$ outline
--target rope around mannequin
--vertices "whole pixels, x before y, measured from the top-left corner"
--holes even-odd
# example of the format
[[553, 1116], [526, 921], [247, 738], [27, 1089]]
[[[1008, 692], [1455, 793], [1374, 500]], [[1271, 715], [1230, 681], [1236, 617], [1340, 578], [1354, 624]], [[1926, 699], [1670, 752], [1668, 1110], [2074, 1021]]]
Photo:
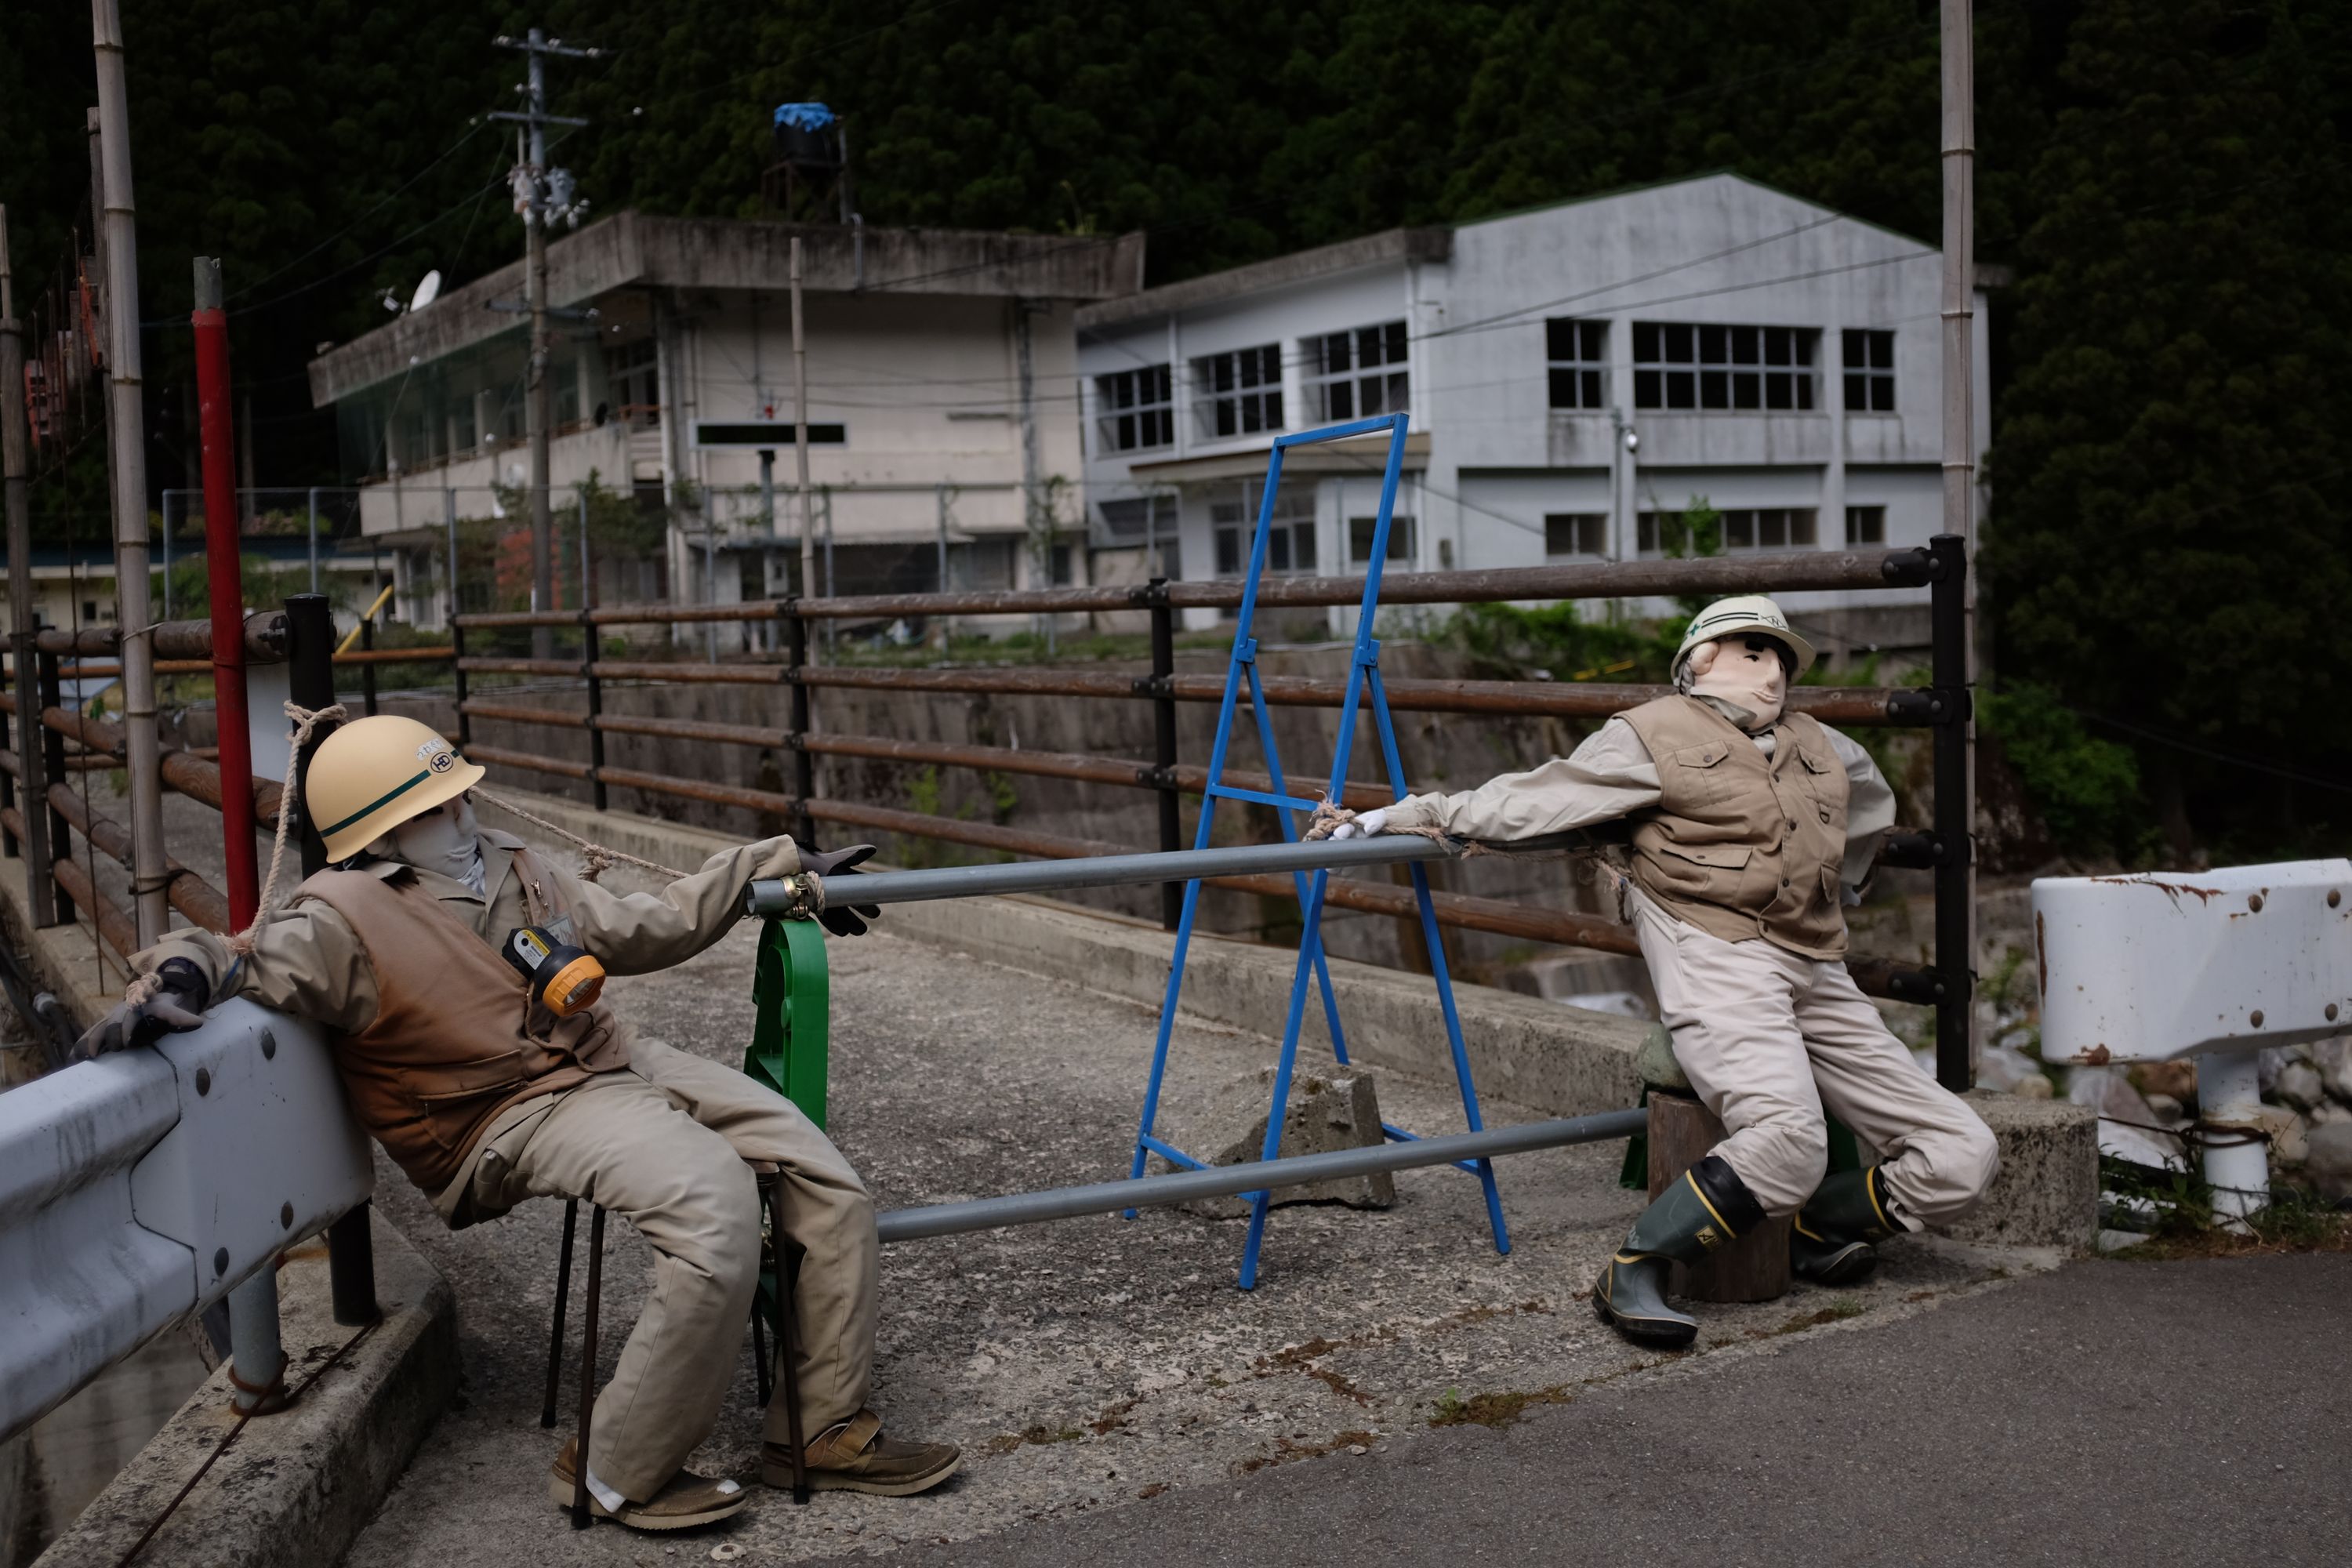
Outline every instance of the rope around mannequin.
[[581, 850], [583, 858], [582, 880], [593, 883], [614, 863], [625, 863], [675, 880], [684, 879], [688, 873], [599, 845], [494, 794], [478, 784], [469, 792], [508, 813], [568, 842]]
[[316, 710], [305, 709], [289, 700], [283, 704], [284, 714], [293, 721], [269, 866], [257, 900], [254, 919], [245, 929], [227, 939], [227, 946], [239, 959], [251, 954], [259, 931], [273, 911], [277, 888], [281, 873], [293, 808], [299, 796], [300, 778], [299, 752], [320, 722], [346, 718], [347, 710], [341, 704], [330, 704]]

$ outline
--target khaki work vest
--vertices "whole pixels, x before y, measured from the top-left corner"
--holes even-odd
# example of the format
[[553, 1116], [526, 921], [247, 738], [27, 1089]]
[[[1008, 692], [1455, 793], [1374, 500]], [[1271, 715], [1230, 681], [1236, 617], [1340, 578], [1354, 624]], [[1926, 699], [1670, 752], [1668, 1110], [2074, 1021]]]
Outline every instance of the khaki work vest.
[[[604, 1002], [561, 1021], [530, 1000], [526, 981], [491, 945], [410, 875], [387, 880], [364, 872], [329, 869], [305, 879], [293, 901], [314, 899], [342, 915], [366, 951], [380, 996], [376, 1018], [358, 1034], [335, 1036], [336, 1060], [353, 1111], [414, 1184], [431, 1195], [454, 1181], [477, 1138], [500, 1113], [517, 1103], [572, 1088], [595, 1074], [628, 1065], [628, 1033]], [[553, 880], [529, 849], [512, 851], [530, 921], [541, 923], [564, 912], [544, 895]]]
[[1821, 724], [1801, 713], [1782, 716], [1773, 756], [1766, 758], [1750, 738], [1705, 701], [1679, 695], [1659, 699], [1622, 714], [1658, 766], [1662, 804], [1633, 820], [1633, 878], [1645, 893], [1679, 919], [1726, 942], [1763, 938], [1801, 955], [1825, 961], [1843, 957], [1848, 942], [1839, 887], [1845, 844], [1849, 780]]

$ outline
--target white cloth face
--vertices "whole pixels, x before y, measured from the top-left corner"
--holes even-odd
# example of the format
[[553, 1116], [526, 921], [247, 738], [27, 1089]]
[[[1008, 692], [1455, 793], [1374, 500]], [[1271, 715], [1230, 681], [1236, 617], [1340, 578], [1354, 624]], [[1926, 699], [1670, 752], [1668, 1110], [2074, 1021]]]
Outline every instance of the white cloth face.
[[422, 869], [434, 871], [465, 883], [478, 894], [485, 892], [486, 878], [475, 815], [468, 797], [462, 795], [396, 826], [390, 834], [394, 858]]
[[1691, 689], [1692, 695], [1717, 697], [1746, 709], [1756, 716], [1754, 729], [1769, 728], [1780, 718], [1787, 696], [1787, 669], [1777, 648], [1765, 638], [1732, 637], [1694, 649], [1688, 665], [1695, 676]]

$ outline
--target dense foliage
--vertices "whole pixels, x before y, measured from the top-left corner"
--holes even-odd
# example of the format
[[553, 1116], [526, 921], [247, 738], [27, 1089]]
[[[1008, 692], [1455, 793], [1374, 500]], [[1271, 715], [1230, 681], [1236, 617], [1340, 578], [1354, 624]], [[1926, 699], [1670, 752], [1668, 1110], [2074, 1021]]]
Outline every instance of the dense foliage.
[[[1161, 281], [1392, 225], [1468, 217], [1622, 185], [1727, 167], [1916, 236], [1939, 232], [1937, 6], [1932, 0], [1586, 0], [1440, 5], [1428, 0], [1180, 0], [1138, 7], [1055, 0], [617, 4], [552, 0], [546, 5], [126, 0], [156, 484], [186, 471], [188, 256], [223, 256], [260, 475], [281, 485], [335, 478], [333, 427], [309, 410], [304, 361], [384, 319], [378, 300], [437, 266], [454, 283], [512, 259], [520, 239], [499, 178], [512, 153], [512, 128], [478, 117], [511, 105], [521, 60], [488, 40], [532, 24], [619, 53], [552, 67], [553, 108], [593, 121], [558, 149], [599, 209], [753, 214], [776, 101], [821, 98], [850, 115], [861, 208], [870, 222], [1149, 234], [1151, 273]], [[2024, 682], [2138, 751], [2143, 795], [2177, 844], [2240, 831], [2270, 844], [2346, 813], [2347, 677], [2322, 651], [2352, 572], [2340, 492], [2351, 426], [2352, 188], [2342, 145], [2352, 102], [2352, 20], [2305, 0], [1981, 0], [1978, 6], [1979, 255], [2017, 273], [1993, 307], [1996, 392], [1986, 595], [1999, 680]], [[18, 5], [0, 55], [0, 135], [20, 282], [49, 277], [89, 188], [82, 121], [92, 79], [85, 12]], [[101, 504], [88, 471], [37, 493], [45, 533], [59, 536]]]

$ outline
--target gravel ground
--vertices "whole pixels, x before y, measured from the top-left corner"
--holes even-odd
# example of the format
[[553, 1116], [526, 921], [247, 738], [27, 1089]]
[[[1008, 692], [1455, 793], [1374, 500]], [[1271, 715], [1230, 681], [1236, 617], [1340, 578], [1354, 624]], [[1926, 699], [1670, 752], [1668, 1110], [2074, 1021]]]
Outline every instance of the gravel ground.
[[[1592, 1320], [1582, 1293], [1639, 1203], [1614, 1182], [1622, 1144], [1517, 1158], [1501, 1170], [1515, 1253], [1494, 1253], [1475, 1181], [1447, 1169], [1400, 1173], [1398, 1205], [1383, 1213], [1307, 1205], [1276, 1211], [1257, 1290], [1234, 1289], [1243, 1226], [1164, 1211], [902, 1244], [886, 1251], [877, 1404], [895, 1431], [962, 1444], [966, 1472], [941, 1491], [912, 1500], [824, 1494], [807, 1510], [766, 1492], [741, 1519], [684, 1545], [603, 1527], [581, 1539], [545, 1500], [541, 1478], [561, 1438], [536, 1426], [561, 1208], [547, 1203], [454, 1236], [388, 1170], [380, 1202], [457, 1284], [467, 1387], [348, 1561], [356, 1565], [479, 1561], [493, 1538], [499, 1562], [643, 1562], [735, 1542], [756, 1562], [955, 1540], [1424, 1432], [1441, 1407], [1532, 1394], [1540, 1399], [1636, 1370], [1643, 1362]], [[1127, 1003], [880, 935], [834, 944], [833, 1132], [887, 1208], [1102, 1179], [1125, 1170], [1151, 1040], [1153, 1014]], [[614, 983], [615, 1002], [646, 1031], [718, 1059], [738, 1060], [750, 1029], [751, 929], [742, 927], [700, 959], [663, 974]], [[1707, 1311], [1706, 1348], [1748, 1345], [1827, 1311], [1893, 1318], [1988, 1277], [1983, 1259], [1906, 1245], [1867, 1289]], [[1192, 1027], [1178, 1031], [1170, 1100], [1268, 1062], [1268, 1040]], [[759, 1428], [748, 1352], [717, 1430], [693, 1463], [707, 1473], [745, 1473], [756, 1465]], [[1387, 1118], [1418, 1129], [1458, 1125], [1451, 1088], [1383, 1078]], [[618, 1226], [606, 1284], [608, 1322], [632, 1321], [648, 1274], [642, 1244]], [[1526, 1107], [1489, 1104], [1491, 1121], [1535, 1120]]]

